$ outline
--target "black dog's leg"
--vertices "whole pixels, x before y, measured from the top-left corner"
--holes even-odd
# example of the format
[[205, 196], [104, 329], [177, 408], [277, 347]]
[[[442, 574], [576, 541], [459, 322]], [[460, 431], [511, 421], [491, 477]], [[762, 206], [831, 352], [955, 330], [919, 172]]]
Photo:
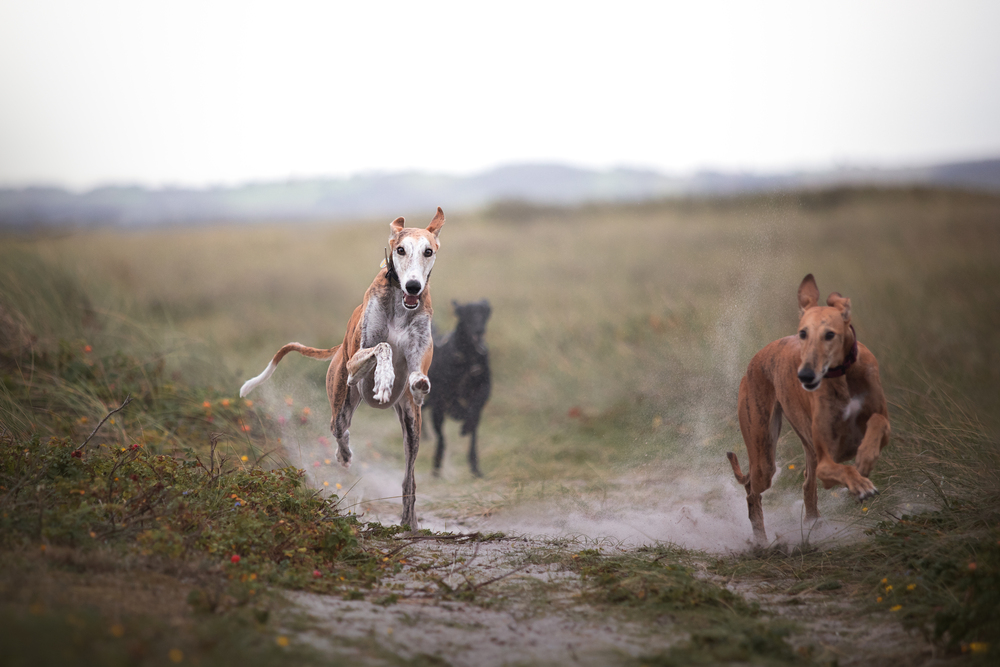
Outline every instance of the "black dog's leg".
[[470, 420], [471, 424], [467, 421], [465, 430], [470, 431], [470, 448], [468, 454], [468, 460], [472, 475], [476, 477], [482, 477], [482, 473], [479, 469], [478, 463], [477, 444], [477, 438], [479, 415], [477, 414]]
[[445, 411], [443, 405], [437, 404], [432, 407], [432, 418], [433, 424], [437, 437], [436, 447], [433, 464], [433, 472], [434, 476], [439, 476], [445, 448], [445, 444], [443, 432], [443, 426], [445, 419]]
[[468, 455], [468, 461], [472, 475], [476, 477], [482, 477], [478, 462], [477, 440], [478, 434], [478, 428], [484, 406], [488, 400], [491, 389], [491, 383], [488, 364], [484, 357], [481, 371], [476, 378], [472, 389], [464, 423], [461, 430], [462, 434], [470, 434], [470, 447]]

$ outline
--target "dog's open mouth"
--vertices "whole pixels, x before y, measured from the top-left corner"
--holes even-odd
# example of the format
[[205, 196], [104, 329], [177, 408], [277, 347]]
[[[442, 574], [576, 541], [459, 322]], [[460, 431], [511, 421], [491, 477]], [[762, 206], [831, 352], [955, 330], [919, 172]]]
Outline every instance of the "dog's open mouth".
[[804, 389], [811, 392], [816, 390], [819, 386], [821, 382], [821, 378], [815, 381], [815, 382], [807, 384], [808, 383], [801, 383]]
[[408, 309], [414, 309], [418, 307], [419, 303], [419, 295], [404, 294], [403, 305]]

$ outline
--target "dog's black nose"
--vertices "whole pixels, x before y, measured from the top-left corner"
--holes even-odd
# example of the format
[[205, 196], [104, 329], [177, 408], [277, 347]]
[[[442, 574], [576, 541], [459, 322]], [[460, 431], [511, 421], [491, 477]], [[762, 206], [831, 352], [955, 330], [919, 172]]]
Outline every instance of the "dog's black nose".
[[816, 378], [815, 372], [809, 367], [804, 367], [800, 369], [797, 375], [800, 382], [807, 385], [811, 385], [815, 382]]
[[419, 293], [421, 289], [421, 286], [419, 282], [415, 280], [411, 280], [406, 283], [405, 287], [407, 292], [412, 295], [415, 295]]

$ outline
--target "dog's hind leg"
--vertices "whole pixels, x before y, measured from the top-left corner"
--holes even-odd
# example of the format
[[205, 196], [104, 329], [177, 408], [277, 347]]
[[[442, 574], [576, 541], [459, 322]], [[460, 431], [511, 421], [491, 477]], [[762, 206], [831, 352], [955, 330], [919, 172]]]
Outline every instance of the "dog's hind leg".
[[360, 390], [355, 386], [349, 388], [348, 394], [340, 410], [331, 422], [331, 431], [338, 444], [337, 459], [340, 464], [346, 468], [350, 466], [352, 455], [352, 451], [350, 447], [350, 436], [349, 429], [354, 413], [362, 399]]
[[439, 476], [445, 449], [444, 431], [445, 411], [443, 406], [438, 402], [431, 410], [432, 423], [437, 437], [436, 446], [433, 462], [433, 472], [434, 476]]
[[421, 425], [421, 413], [420, 406], [416, 405], [410, 396], [404, 394], [394, 407], [401, 425], [404, 439], [405, 469], [402, 490], [403, 511], [401, 520], [401, 524], [409, 526], [410, 531], [419, 530], [415, 508], [415, 474], [414, 469], [418, 451]]
[[360, 391], [356, 385], [350, 386], [347, 381], [348, 373], [342, 349], [334, 356], [327, 374], [327, 392], [331, 407], [331, 432], [338, 444], [337, 461], [347, 469], [350, 465], [352, 457], [349, 429], [353, 415], [362, 398]]
[[[766, 544], [767, 538], [764, 526], [761, 493], [769, 488], [776, 469], [775, 452], [777, 437], [776, 431], [780, 432], [781, 409], [775, 401], [774, 390], [770, 383], [761, 379], [751, 388], [748, 378], [752, 371], [748, 368], [748, 375], [742, 379], [739, 391], [738, 413], [741, 430], [749, 457], [749, 471], [741, 480], [747, 491], [748, 514], [753, 529], [754, 539], [758, 544]], [[776, 421], [779, 429], [772, 427]]]

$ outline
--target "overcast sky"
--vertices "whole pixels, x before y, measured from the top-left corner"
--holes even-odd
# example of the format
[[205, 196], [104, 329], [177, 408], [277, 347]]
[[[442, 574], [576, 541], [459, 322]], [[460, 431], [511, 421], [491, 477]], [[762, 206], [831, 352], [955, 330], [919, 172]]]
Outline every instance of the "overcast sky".
[[455, 2], [307, 2], [0, 0], [0, 185], [55, 184], [84, 188], [101, 184], [198, 185], [413, 169], [461, 174], [509, 163], [555, 162], [588, 167], [636, 166], [680, 174], [703, 168], [765, 171], [843, 165], [914, 165], [946, 160], [1000, 156], [1000, 2], [805, 2]]

